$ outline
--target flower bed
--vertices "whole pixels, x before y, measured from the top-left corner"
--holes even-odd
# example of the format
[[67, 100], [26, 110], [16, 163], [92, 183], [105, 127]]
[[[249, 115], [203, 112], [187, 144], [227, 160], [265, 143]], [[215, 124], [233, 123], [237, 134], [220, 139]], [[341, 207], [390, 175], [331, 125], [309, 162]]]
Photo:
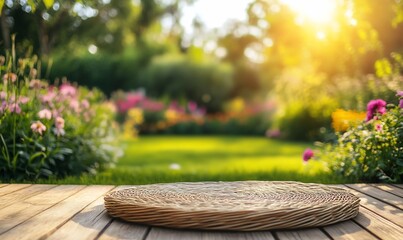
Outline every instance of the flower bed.
[[0, 159], [0, 180], [5, 181], [36, 180], [35, 179], [52, 177], [59, 178], [71, 175], [78, 175], [85, 172], [92, 173], [107, 167], [113, 165], [120, 153], [116, 143], [116, 127], [113, 126], [114, 114], [113, 110], [104, 102], [105, 98], [99, 90], [91, 90], [76, 86], [64, 80], [53, 85], [38, 79], [38, 72], [35, 67], [37, 63], [35, 58], [18, 59], [18, 67], [13, 64], [13, 58], [6, 59], [2, 58], [1, 74], [4, 82], [0, 85], [0, 146], [1, 150]]

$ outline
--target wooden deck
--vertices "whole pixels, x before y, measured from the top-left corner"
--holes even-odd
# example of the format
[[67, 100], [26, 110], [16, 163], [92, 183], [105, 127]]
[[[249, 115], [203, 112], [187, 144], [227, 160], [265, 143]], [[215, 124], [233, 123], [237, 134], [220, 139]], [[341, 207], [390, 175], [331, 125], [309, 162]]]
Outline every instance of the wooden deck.
[[287, 231], [237, 232], [179, 230], [145, 226], [136, 224], [126, 223], [119, 220], [110, 218], [103, 207], [103, 195], [109, 191], [129, 186], [83, 186], [61, 185], [0, 184], [0, 239], [4, 240], [9, 239], [54, 239], [58, 240], [69, 239], [136, 239], [141, 240], [170, 239], [174, 240], [187, 239], [194, 240], [199, 239], [207, 240], [212, 239], [216, 240], [227, 239], [323, 239], [403, 239], [403, 185], [377, 184], [356, 184], [338, 185], [344, 187], [361, 198], [360, 214], [351, 220], [325, 227]]

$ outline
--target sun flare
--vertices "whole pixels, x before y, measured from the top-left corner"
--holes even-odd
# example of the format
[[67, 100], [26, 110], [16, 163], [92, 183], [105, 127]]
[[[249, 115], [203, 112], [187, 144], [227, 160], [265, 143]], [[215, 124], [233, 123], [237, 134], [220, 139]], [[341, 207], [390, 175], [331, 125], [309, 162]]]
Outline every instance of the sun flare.
[[287, 5], [297, 14], [299, 19], [303, 21], [309, 21], [316, 24], [325, 24], [330, 22], [334, 19], [337, 5], [335, 0], [282, 0], [283, 3]]

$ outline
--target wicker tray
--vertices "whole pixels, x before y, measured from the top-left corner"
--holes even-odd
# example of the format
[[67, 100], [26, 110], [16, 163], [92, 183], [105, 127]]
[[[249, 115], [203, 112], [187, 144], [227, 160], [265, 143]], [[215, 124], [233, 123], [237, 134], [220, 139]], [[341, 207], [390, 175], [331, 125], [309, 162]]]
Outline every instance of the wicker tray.
[[309, 227], [326, 225], [353, 218], [358, 214], [359, 206], [359, 198], [341, 188], [317, 184], [307, 184], [296, 182], [275, 182], [253, 181], [243, 181], [241, 182], [208, 182], [160, 184], [144, 185], [112, 192], [105, 196], [105, 207], [110, 215], [132, 222], [176, 228], [208, 229], [223, 230], [250, 231]]

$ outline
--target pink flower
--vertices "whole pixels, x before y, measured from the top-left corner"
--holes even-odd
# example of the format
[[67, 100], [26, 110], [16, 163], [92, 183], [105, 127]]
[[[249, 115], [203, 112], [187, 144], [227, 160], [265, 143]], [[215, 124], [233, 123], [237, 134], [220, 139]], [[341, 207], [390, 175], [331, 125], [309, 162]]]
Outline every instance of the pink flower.
[[40, 134], [41, 136], [43, 132], [46, 131], [46, 126], [42, 123], [39, 121], [35, 121], [37, 122], [32, 123], [31, 127], [32, 131]]
[[47, 109], [44, 109], [38, 112], [38, 117], [41, 119], [46, 119], [50, 120], [52, 117], [52, 113], [51, 111]]
[[61, 117], [57, 117], [55, 121], [55, 125], [57, 129], [63, 129], [65, 124], [65, 120]]
[[79, 113], [81, 111], [80, 106], [80, 104], [78, 100], [71, 100], [70, 104], [70, 108], [71, 108], [75, 111], [73, 112]]
[[24, 104], [28, 103], [30, 99], [30, 98], [23, 96], [19, 96], [18, 101], [19, 103]]
[[21, 113], [21, 109], [18, 103], [12, 103], [9, 107], [10, 112], [13, 113], [13, 112], [19, 114]]
[[90, 106], [90, 104], [88, 100], [85, 99], [81, 101], [81, 105], [84, 109], [88, 109]]
[[43, 95], [41, 99], [43, 103], [51, 103], [52, 101], [56, 96], [56, 95], [53, 91], [49, 91], [47, 94]]
[[60, 92], [62, 95], [69, 96], [75, 96], [75, 95], [77, 91], [75, 87], [69, 84], [65, 83], [60, 86]]
[[403, 91], [399, 90], [398, 92], [397, 90], [397, 95], [395, 96], [402, 97], [403, 97]]
[[399, 107], [402, 108], [403, 108], [403, 100], [402, 98], [399, 102]]
[[382, 131], [382, 125], [380, 124], [376, 124], [375, 127], [376, 130], [378, 131]]
[[377, 113], [382, 114], [386, 113], [386, 103], [384, 100], [380, 99], [375, 99], [377, 100], [372, 100], [368, 103], [367, 108], [367, 114], [366, 121], [369, 121], [374, 118], [375, 114]]
[[305, 162], [309, 161], [314, 155], [314, 152], [309, 148], [308, 148], [304, 151], [303, 156], [303, 161]]
[[281, 135], [281, 131], [278, 129], [270, 129], [266, 131], [266, 137], [271, 138], [279, 138]]
[[65, 130], [62, 128], [54, 128], [53, 131], [56, 136], [64, 136], [65, 134]]
[[40, 89], [45, 86], [44, 82], [43, 84], [41, 80], [37, 79], [34, 79], [30, 81], [29, 86], [30, 88], [35, 89]]
[[193, 112], [197, 110], [197, 103], [196, 103], [192, 101], [191, 101], [189, 102], [188, 103], [188, 110], [191, 112]]
[[13, 73], [5, 73], [7, 74], [3, 75], [3, 79], [4, 83], [7, 83], [9, 79], [10, 80], [14, 83], [17, 79], [17, 75]]
[[0, 98], [1, 100], [5, 100], [7, 97], [7, 93], [3, 91], [1, 91], [0, 94]]
[[0, 107], [0, 112], [2, 112], [2, 113], [6, 110], [8, 106], [6, 101], [3, 101]]

